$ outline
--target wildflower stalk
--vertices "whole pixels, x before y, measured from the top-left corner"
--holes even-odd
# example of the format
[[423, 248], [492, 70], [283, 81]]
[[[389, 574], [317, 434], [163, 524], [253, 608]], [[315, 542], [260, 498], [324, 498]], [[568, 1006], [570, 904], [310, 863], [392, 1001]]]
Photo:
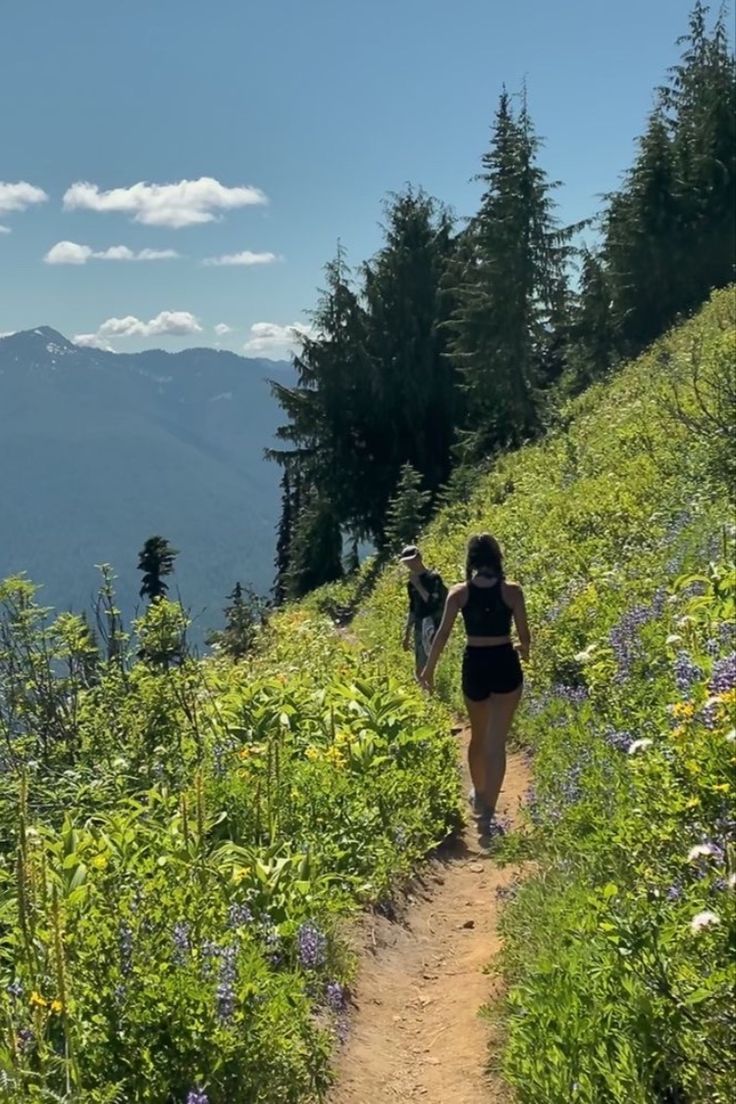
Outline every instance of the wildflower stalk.
[[66, 1087], [67, 1095], [71, 1095], [72, 1085], [72, 1072], [76, 1073], [73, 1080], [78, 1083], [76, 1064], [73, 1049], [73, 1044], [68, 1012], [68, 999], [63, 931], [62, 927], [58, 888], [55, 882], [52, 887], [52, 920], [57, 994], [61, 1005], [61, 1014], [65, 1044], [66, 1070]]
[[182, 832], [186, 851], [189, 851], [190, 845], [190, 837], [188, 813], [188, 805], [186, 793], [182, 793], [180, 803], [182, 826]]
[[195, 781], [197, 828], [197, 834], [198, 854], [200, 869], [200, 879], [203, 889], [206, 881], [205, 862], [205, 811], [203, 785], [201, 770], [197, 770]]

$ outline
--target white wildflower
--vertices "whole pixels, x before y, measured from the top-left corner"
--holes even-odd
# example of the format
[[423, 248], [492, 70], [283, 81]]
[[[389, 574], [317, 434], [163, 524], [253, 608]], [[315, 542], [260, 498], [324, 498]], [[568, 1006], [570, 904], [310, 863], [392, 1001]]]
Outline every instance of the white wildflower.
[[734, 743], [736, 742], [736, 728], [733, 728], [727, 733], [725, 738], [727, 742]]
[[708, 910], [704, 910], [693, 917], [690, 923], [691, 930], [696, 934], [708, 927], [716, 925], [720, 923], [720, 917], [715, 913]]
[[718, 848], [713, 843], [703, 843], [692, 847], [688, 854], [688, 861], [692, 862], [699, 858], [715, 856], [719, 854]]
[[631, 744], [628, 750], [629, 755], [635, 754], [640, 751], [644, 750], [653, 744], [653, 740], [650, 738], [641, 738], [643, 739], [636, 740]]
[[672, 646], [678, 644], [682, 642], [682, 636], [676, 633], [668, 635], [665, 642], [667, 646]]

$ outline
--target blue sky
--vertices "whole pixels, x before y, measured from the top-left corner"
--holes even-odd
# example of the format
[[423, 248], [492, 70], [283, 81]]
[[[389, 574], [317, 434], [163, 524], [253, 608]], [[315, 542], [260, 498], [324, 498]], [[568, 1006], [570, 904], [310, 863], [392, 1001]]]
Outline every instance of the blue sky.
[[[356, 264], [379, 247], [382, 196], [410, 181], [446, 201], [461, 216], [472, 213], [478, 197], [477, 172], [503, 81], [514, 91], [526, 78], [532, 117], [545, 142], [541, 161], [551, 177], [565, 182], [558, 194], [560, 217], [568, 222], [592, 215], [627, 165], [653, 101], [653, 90], [678, 55], [675, 39], [686, 30], [690, 0], [454, 0], [273, 0], [268, 4], [237, 0], [125, 0], [4, 0], [0, 16], [0, 213], [0, 283], [0, 333], [44, 324], [124, 350], [206, 344], [276, 356], [284, 353], [285, 327], [305, 320], [339, 236]], [[179, 255], [133, 260], [145, 250]], [[201, 182], [176, 191], [165, 187], [184, 180]], [[201, 263], [236, 256], [241, 263]]]

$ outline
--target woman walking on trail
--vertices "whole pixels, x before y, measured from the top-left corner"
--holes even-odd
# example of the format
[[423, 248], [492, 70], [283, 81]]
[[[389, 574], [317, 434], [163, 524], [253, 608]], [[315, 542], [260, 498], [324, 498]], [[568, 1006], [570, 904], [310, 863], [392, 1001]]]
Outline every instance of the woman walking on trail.
[[[462, 687], [471, 727], [469, 765], [473, 786], [470, 797], [475, 813], [486, 826], [493, 819], [506, 768], [506, 740], [522, 693], [523, 677], [520, 658], [525, 661], [529, 658], [530, 636], [522, 587], [505, 579], [501, 547], [492, 535], [485, 533], [471, 537], [468, 545], [465, 582], [452, 587], [449, 592], [442, 621], [433, 641], [427, 663], [419, 678], [428, 690], [433, 690], [435, 669], [459, 612], [463, 617], [467, 638], [462, 667]], [[510, 636], [513, 619], [520, 644], [513, 646]]]
[[439, 573], [425, 567], [420, 549], [415, 545], [408, 545], [401, 552], [399, 560], [407, 569], [409, 573], [407, 588], [409, 608], [404, 632], [403, 645], [405, 651], [410, 650], [412, 629], [414, 637], [415, 672], [418, 678], [426, 666], [433, 638], [442, 618], [447, 594], [447, 589]]

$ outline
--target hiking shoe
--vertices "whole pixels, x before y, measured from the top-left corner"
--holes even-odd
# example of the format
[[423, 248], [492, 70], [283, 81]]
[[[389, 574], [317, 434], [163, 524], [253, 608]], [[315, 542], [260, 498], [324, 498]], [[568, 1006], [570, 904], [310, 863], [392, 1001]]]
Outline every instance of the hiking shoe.
[[468, 800], [475, 816], [482, 819], [490, 818], [492, 815], [491, 811], [485, 799], [477, 795], [473, 787], [468, 793]]

